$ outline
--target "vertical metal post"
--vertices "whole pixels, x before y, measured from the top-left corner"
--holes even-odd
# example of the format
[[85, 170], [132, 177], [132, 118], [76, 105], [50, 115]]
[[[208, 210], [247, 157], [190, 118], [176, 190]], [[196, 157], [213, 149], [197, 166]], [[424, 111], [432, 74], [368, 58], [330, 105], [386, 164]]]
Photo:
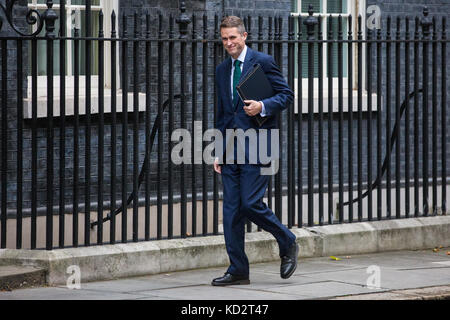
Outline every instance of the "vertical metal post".
[[[99, 106], [99, 119], [98, 142], [98, 198], [97, 221], [103, 221], [103, 190], [104, 168], [104, 98], [104, 40], [100, 40], [104, 38], [103, 22], [104, 18], [103, 11], [100, 11], [99, 18], [99, 32], [98, 37], [101, 39], [98, 41], [99, 49], [98, 54], [99, 76], [98, 92]], [[103, 244], [103, 223], [99, 223], [97, 231], [97, 244]]]
[[[197, 23], [197, 18], [194, 13], [192, 16], [192, 101], [191, 99], [192, 107], [192, 130], [194, 131], [196, 119], [197, 119], [197, 58], [198, 60], [197, 53], [197, 49], [198, 45], [196, 41], [197, 39], [197, 31], [196, 27]], [[196, 236], [197, 220], [197, 196], [196, 167], [195, 162], [193, 162], [191, 175], [192, 185], [192, 227], [191, 232], [192, 236]], [[192, 155], [195, 155], [195, 141], [199, 138], [192, 134]], [[214, 57], [217, 57], [216, 45], [215, 48]], [[217, 179], [216, 175], [214, 175], [214, 179]], [[216, 182], [214, 182], [214, 186], [216, 187]], [[216, 34], [216, 40], [218, 38]], [[217, 21], [217, 15], [216, 18]]]
[[111, 101], [111, 202], [110, 217], [111, 215], [110, 224], [110, 243], [115, 245], [116, 239], [116, 215], [114, 214], [116, 209], [116, 186], [117, 146], [116, 148], [117, 142], [117, 68], [116, 64], [117, 62], [117, 43], [116, 39], [117, 35], [116, 28], [116, 14], [113, 9], [111, 16], [111, 23], [112, 27], [111, 34]]
[[[31, 171], [31, 191], [31, 227], [30, 234], [31, 242], [30, 249], [36, 249], [37, 227], [37, 78], [37, 39], [33, 38], [31, 42], [31, 50], [32, 90], [32, 139], [31, 144], [32, 148]], [[3, 180], [2, 183], [3, 186]]]
[[8, 150], [7, 143], [8, 139], [7, 128], [8, 103], [7, 99], [8, 95], [7, 76], [8, 68], [7, 55], [8, 49], [7, 44], [7, 40], [1, 40], [2, 54], [2, 110], [1, 145], [1, 207], [1, 231], [0, 248], [2, 249], [6, 248], [7, 230], [7, 188], [8, 184], [7, 177], [7, 158]]
[[[419, 121], [419, 96], [417, 93], [414, 97], [414, 119], [413, 123], [414, 131], [414, 154], [413, 158], [415, 159], [414, 164], [414, 216], [418, 218], [420, 209], [419, 202], [419, 140], [419, 134], [420, 130]], [[414, 92], [418, 92], [419, 88], [419, 28], [420, 22], [418, 17], [416, 15], [415, 20], [414, 49]]]
[[[348, 20], [349, 27], [348, 28], [348, 93], [348, 193], [349, 197], [348, 208], [348, 220], [350, 223], [353, 222], [353, 158], [353, 147], [354, 149], [353, 140], [353, 48], [352, 17], [353, 16], [349, 15]], [[358, 50], [357, 52], [358, 58], [362, 53]], [[358, 70], [358, 75], [360, 74], [360, 70]], [[360, 137], [358, 137], [359, 142]]]
[[[275, 188], [275, 214], [282, 223], [282, 185], [281, 181], [282, 177], [282, 134], [282, 130], [280, 130], [279, 140], [280, 150], [279, 168], [278, 172], [275, 176], [274, 180]], [[280, 69], [282, 68], [281, 61], [282, 60], [279, 40], [281, 39], [281, 28], [280, 17], [275, 17], [274, 22], [274, 31], [275, 29], [274, 36], [274, 54], [275, 62], [279, 65]], [[279, 116], [278, 123], [280, 129], [281, 118]]]
[[423, 12], [423, 16], [421, 20], [423, 47], [422, 58], [423, 56], [423, 77], [422, 81], [423, 89], [423, 97], [422, 126], [423, 130], [422, 139], [422, 155], [423, 159], [422, 166], [422, 177], [423, 211], [423, 216], [428, 216], [429, 212], [429, 198], [428, 184], [429, 175], [428, 171], [429, 161], [429, 134], [428, 130], [429, 112], [428, 89], [429, 81], [429, 44], [430, 28], [432, 23], [428, 16], [428, 8], [424, 6]]
[[[191, 22], [189, 17], [186, 15], [185, 11], [186, 9], [184, 1], [180, 1], [180, 14], [176, 22], [178, 23], [179, 27], [180, 37], [179, 35], [180, 43], [180, 60], [181, 70], [180, 68], [181, 76], [181, 97], [180, 102], [181, 106], [180, 110], [181, 116], [181, 128], [186, 128], [186, 79], [187, 81], [186, 72], [186, 52], [188, 24]], [[181, 175], [180, 180], [181, 190], [181, 237], [186, 239], [187, 225], [187, 216], [186, 189], [184, 188], [185, 184], [185, 170], [186, 166], [183, 162], [181, 169]]]
[[139, 53], [140, 49], [140, 41], [136, 40], [140, 37], [140, 21], [137, 10], [134, 15], [134, 36], [135, 40], [133, 43], [133, 72], [134, 76], [133, 83], [133, 196], [133, 225], [132, 230], [133, 238], [133, 242], [138, 242], [138, 229], [139, 217], [138, 213], [139, 205], [138, 201], [139, 189], [139, 81], [140, 57]]
[[319, 14], [318, 21], [318, 59], [319, 57], [318, 65], [319, 81], [318, 79], [319, 92], [318, 96], [319, 102], [319, 113], [318, 136], [318, 158], [319, 188], [319, 225], [324, 225], [324, 214], [323, 191], [323, 131], [323, 41], [322, 43], [323, 38], [322, 29], [321, 17]]
[[446, 121], [447, 113], [446, 109], [447, 107], [447, 68], [447, 52], [446, 45], [447, 47], [446, 26], [446, 17], [442, 17], [441, 54], [441, 91], [442, 89], [441, 98], [441, 131], [441, 167], [442, 165], [441, 174], [441, 184], [442, 184], [441, 188], [442, 192], [441, 199], [442, 203], [441, 208], [443, 215], [446, 215], [447, 211], [446, 198], [446, 190], [447, 168], [447, 163], [446, 165], [447, 157], [447, 149], [446, 145], [447, 141], [447, 119]]
[[372, 150], [373, 152], [372, 143], [372, 90], [372, 30], [368, 28], [367, 33], [366, 62], [367, 78], [367, 105], [368, 109], [367, 130], [367, 148], [368, 152], [367, 163], [367, 173], [368, 195], [368, 220], [371, 221], [373, 220], [373, 209], [372, 178]]
[[438, 104], [437, 97], [437, 88], [438, 84], [437, 71], [437, 29], [436, 20], [434, 16], [432, 19], [433, 32], [432, 39], [433, 40], [432, 45], [432, 215], [437, 215], [437, 152], [438, 148], [437, 143], [437, 139], [438, 135], [437, 130], [438, 126], [437, 113]]
[[308, 52], [308, 226], [313, 226], [314, 222], [313, 194], [314, 190], [313, 180], [314, 166], [314, 135], [313, 131], [314, 117], [314, 41], [314, 30], [318, 22], [317, 18], [313, 17], [313, 6], [309, 5], [309, 16], [304, 22], [307, 28]]
[[[204, 133], [208, 128], [208, 104], [209, 100], [208, 73], [208, 42], [204, 41], [202, 45], [202, 88], [203, 92], [202, 103], [202, 132]], [[208, 188], [207, 181], [208, 183], [207, 172], [208, 168], [204, 162], [202, 162], [202, 233], [205, 237], [207, 235], [208, 217]], [[203, 39], [206, 39], [208, 35], [207, 17], [205, 13], [203, 16]], [[202, 151], [205, 147], [204, 141], [202, 144]]]
[[47, 165], [47, 201], [46, 224], [46, 250], [51, 250], [53, 247], [53, 185], [54, 171], [53, 160], [54, 156], [53, 147], [54, 138], [53, 117], [53, 102], [54, 90], [53, 85], [54, 83], [53, 78], [54, 74], [53, 63], [53, 46], [55, 35], [54, 33], [55, 29], [55, 22], [58, 17], [53, 9], [53, 1], [47, 1], [47, 9], [44, 14], [46, 26], [47, 50], [47, 159], [46, 157]]
[[[60, 46], [59, 50], [60, 60], [60, 144], [59, 181], [60, 194], [59, 201], [59, 247], [64, 248], [65, 226], [65, 140], [66, 125], [65, 123], [66, 119], [65, 115], [66, 111], [65, 91], [66, 81], [66, 58], [66, 41], [60, 38]], [[60, 37], [62, 38], [66, 37], [66, 15], [65, 0], [61, 0], [60, 3]]]
[[[252, 48], [252, 33], [251, 29], [252, 23], [252, 18], [250, 15], [244, 20], [244, 24], [246, 25], [246, 30], [248, 34], [247, 39], [247, 43], [248, 47]], [[246, 219], [246, 227], [247, 232], [251, 232], [252, 230], [252, 224], [250, 220], [248, 219]], [[288, 214], [289, 216], [289, 213]]]
[[[282, 145], [283, 137], [283, 130], [279, 130], [279, 168], [278, 173], [275, 178], [276, 187], [279, 191], [276, 200], [276, 214], [279, 218], [281, 222], [283, 222], [282, 217], [283, 207], [283, 203], [282, 199], [283, 195], [283, 187], [282, 183], [283, 179], [283, 143]], [[283, 18], [279, 16], [278, 21], [278, 36], [277, 40], [279, 40], [277, 48], [277, 55], [278, 59], [277, 63], [280, 69], [280, 71], [283, 75], [283, 42], [280, 41], [283, 39]], [[282, 128], [282, 121], [283, 113], [278, 118], [278, 128]]]
[[299, 228], [303, 226], [303, 157], [303, 143], [302, 139], [303, 121], [303, 115], [302, 111], [303, 107], [303, 76], [302, 53], [302, 20], [300, 15], [297, 22], [298, 33], [297, 36], [297, 80], [298, 78], [297, 85], [297, 142], [297, 192], [297, 224]]
[[[333, 62], [331, 58], [333, 51], [333, 43], [328, 41], [327, 48], [327, 65], [328, 75], [327, 73], [328, 81], [328, 102], [327, 106], [328, 110], [328, 117], [327, 121], [328, 127], [328, 140], [327, 144], [328, 150], [328, 223], [333, 225], [333, 157], [333, 149], [334, 145], [333, 132]], [[333, 40], [332, 18], [330, 14], [328, 21], [328, 40]]]
[[126, 12], [123, 15], [122, 40], [122, 98], [122, 155], [122, 208], [121, 239], [122, 243], [127, 243], [127, 186], [128, 152], [128, 62], [127, 19]]
[[[91, 75], [92, 71], [91, 68], [92, 40], [86, 39], [85, 42], [85, 81], [86, 85], [85, 92], [86, 95], [85, 100], [85, 110], [86, 114], [85, 123], [85, 196], [85, 225], [84, 229], [85, 245], [90, 246], [90, 222], [91, 200], [91, 196], [90, 192], [91, 188]], [[85, 33], [85, 37], [88, 38], [92, 37], [92, 24], [91, 20], [92, 16], [91, 9], [91, 0], [86, 0], [85, 21], [86, 30]]]
[[19, 39], [16, 41], [17, 47], [17, 59], [16, 63], [17, 69], [17, 136], [17, 197], [16, 232], [16, 249], [22, 249], [22, 232], [23, 218], [22, 214], [23, 206], [23, 68], [23, 41]]
[[150, 191], [151, 181], [150, 176], [151, 162], [148, 156], [150, 153], [152, 147], [151, 144], [150, 134], [151, 130], [151, 61], [151, 41], [149, 40], [151, 35], [150, 33], [151, 27], [150, 15], [148, 11], [146, 14], [146, 52], [145, 57], [146, 79], [146, 92], [145, 129], [146, 134], [145, 137], [145, 146], [147, 158], [147, 162], [145, 164], [145, 225], [145, 239], [146, 241], [150, 240]]
[[[273, 55], [273, 17], [270, 16], [268, 19], [268, 51], [267, 51], [269, 55]], [[268, 207], [273, 210], [273, 177], [271, 176], [269, 177], [268, 190]]]
[[358, 15], [358, 30], [357, 34], [358, 40], [358, 46], [357, 44], [358, 52], [357, 65], [358, 71], [358, 92], [357, 96], [358, 114], [358, 121], [357, 119], [358, 127], [358, 143], [357, 159], [358, 175], [358, 221], [361, 222], [363, 217], [363, 201], [362, 192], [363, 170], [362, 156], [363, 150], [362, 146], [363, 138], [363, 128], [362, 105], [362, 82], [363, 77], [362, 60], [363, 56], [362, 35], [362, 20], [361, 15]]
[[387, 18], [386, 47], [386, 129], [386, 160], [387, 164], [386, 175], [386, 190], [387, 212], [387, 218], [390, 219], [391, 217], [391, 137], [391, 84], [391, 57], [392, 59], [391, 50], [391, 18], [389, 15]]
[[397, 137], [396, 144], [395, 168], [396, 182], [396, 210], [395, 214], [397, 219], [399, 219], [401, 214], [400, 209], [401, 211], [400, 190], [401, 186], [400, 185], [401, 170], [400, 165], [400, 157], [401, 153], [400, 146], [401, 137], [400, 124], [400, 107], [401, 109], [400, 92], [401, 77], [400, 52], [401, 47], [400, 38], [400, 17], [397, 17], [396, 22], [396, 38], [395, 53], [396, 65], [395, 72], [396, 76], [395, 85], [395, 122], [396, 124], [395, 129], [395, 133]]
[[157, 183], [157, 238], [159, 241], [162, 237], [162, 185], [160, 182], [162, 178], [162, 163], [163, 141], [163, 71], [164, 67], [162, 62], [164, 45], [162, 41], [163, 33], [163, 18], [161, 12], [159, 15], [158, 26], [159, 30], [158, 35], [158, 81], [157, 90], [158, 94], [157, 98], [158, 108], [158, 124], [157, 122], [158, 132], [157, 163], [157, 175], [156, 179]]
[[[218, 193], [218, 174], [215, 172], [213, 172], [213, 234], [216, 235], [219, 233], [218, 227], [219, 223], [219, 206], [218, 202], [219, 198]], [[218, 94], [216, 85], [214, 85], [214, 123], [217, 123]], [[214, 18], [214, 39], [219, 39], [219, 19], [217, 13]], [[219, 43], [215, 42], [214, 45], [214, 69], [218, 65], [219, 57]], [[214, 72], [214, 83], [216, 83], [216, 75]]]
[[[288, 168], [287, 178], [288, 184], [288, 228], [292, 228], [294, 222], [295, 200], [294, 168], [294, 149], [293, 151], [294, 143], [294, 118], [293, 105], [288, 107], [288, 144], [287, 148], [288, 156], [287, 154]], [[288, 84], [290, 88], [294, 88], [294, 43], [289, 41], [288, 48]], [[289, 29], [288, 32], [288, 38], [290, 41], [294, 40], [294, 32], [293, 17], [289, 17], [288, 22]]]
[[405, 22], [406, 25], [405, 38], [405, 100], [406, 105], [405, 106], [405, 217], [409, 219], [410, 211], [410, 167], [411, 158], [410, 151], [410, 112], [409, 107], [410, 76], [410, 46], [409, 21], [409, 17], [406, 17]]
[[339, 217], [339, 223], [344, 223], [344, 205], [343, 207], [344, 199], [343, 175], [344, 173], [343, 136], [344, 115], [343, 108], [343, 38], [342, 17], [340, 14], [338, 17], [338, 81], [338, 108], [339, 112], [338, 129], [338, 172], [339, 194], [339, 205], [337, 209]]
[[[169, 104], [169, 108], [168, 112], [169, 119], [168, 130], [171, 135], [174, 129], [174, 40], [174, 19], [171, 13], [169, 19], [169, 39], [168, 48], [169, 52], [168, 59], [169, 59], [168, 72]], [[168, 238], [171, 239], [173, 238], [173, 178], [172, 172], [173, 170], [172, 161], [168, 160], [168, 167], [167, 172], [168, 178]], [[171, 139], [170, 138], [168, 143], [169, 147], [168, 152], [170, 155], [173, 147]]]
[[376, 61], [377, 69], [377, 111], [378, 109], [377, 116], [377, 157], [376, 155], [377, 163], [377, 177], [378, 181], [377, 188], [377, 220], [382, 220], [382, 199], [383, 195], [381, 183], [382, 177], [382, 45], [381, 28], [377, 30], [377, 63]]
[[79, 102], [80, 90], [79, 86], [80, 74], [80, 40], [78, 39], [80, 35], [81, 22], [80, 11], [77, 9], [75, 16], [74, 41], [74, 141], [73, 152], [74, 162], [73, 179], [74, 183], [73, 188], [73, 205], [72, 238], [72, 244], [74, 247], [78, 247], [78, 234], [79, 230], [78, 226], [79, 202], [79, 136]]

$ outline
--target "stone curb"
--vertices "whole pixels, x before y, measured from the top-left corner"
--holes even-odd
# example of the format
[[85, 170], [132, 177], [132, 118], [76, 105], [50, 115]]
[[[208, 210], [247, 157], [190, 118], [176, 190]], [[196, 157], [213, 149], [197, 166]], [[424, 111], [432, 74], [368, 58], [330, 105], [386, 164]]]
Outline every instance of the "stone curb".
[[[67, 267], [74, 265], [79, 266], [81, 273], [81, 282], [97, 281], [203, 268], [227, 266], [229, 262], [225, 247], [223, 235], [215, 236], [108, 245], [77, 248], [60, 249], [49, 251], [4, 249], [0, 250], [0, 265], [12, 265], [33, 266], [47, 270], [47, 284], [52, 285], [65, 285], [71, 274], [67, 274]], [[322, 256], [360, 254], [387, 251], [428, 249], [440, 246], [450, 246], [450, 216], [435, 216], [429, 217], [367, 222], [290, 229], [296, 235], [300, 250], [299, 257], [318, 257]], [[279, 260], [278, 246], [276, 240], [267, 232], [246, 233], [246, 252], [250, 263], [270, 262]]]

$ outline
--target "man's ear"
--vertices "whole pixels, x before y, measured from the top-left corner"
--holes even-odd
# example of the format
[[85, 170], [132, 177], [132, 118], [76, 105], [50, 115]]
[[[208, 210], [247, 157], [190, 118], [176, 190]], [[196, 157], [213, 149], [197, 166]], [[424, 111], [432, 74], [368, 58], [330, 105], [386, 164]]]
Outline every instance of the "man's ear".
[[249, 33], [245, 32], [243, 34], [244, 42], [247, 38], [248, 34]]

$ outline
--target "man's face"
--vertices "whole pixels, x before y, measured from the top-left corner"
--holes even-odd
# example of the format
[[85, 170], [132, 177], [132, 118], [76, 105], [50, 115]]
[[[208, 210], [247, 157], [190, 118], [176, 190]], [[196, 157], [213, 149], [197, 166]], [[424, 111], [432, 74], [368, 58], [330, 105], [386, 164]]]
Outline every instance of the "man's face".
[[221, 37], [223, 44], [224, 48], [225, 48], [229, 55], [235, 59], [237, 59], [245, 46], [245, 42], [247, 37], [247, 32], [244, 32], [242, 35], [236, 27], [230, 28], [221, 28]]

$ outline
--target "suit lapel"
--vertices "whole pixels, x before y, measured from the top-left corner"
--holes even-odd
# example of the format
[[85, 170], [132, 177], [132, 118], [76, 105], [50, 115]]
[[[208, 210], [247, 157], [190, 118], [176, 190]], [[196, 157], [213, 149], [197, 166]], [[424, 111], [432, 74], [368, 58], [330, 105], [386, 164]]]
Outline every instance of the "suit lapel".
[[[247, 46], [247, 51], [244, 62], [243, 70], [241, 75], [241, 79], [243, 79], [245, 76], [253, 66], [254, 57], [253, 50], [248, 47]], [[235, 111], [239, 104], [240, 102], [243, 106], [243, 103], [240, 98], [236, 100], [233, 106]], [[231, 76], [231, 72], [230, 74], [230, 75], [229, 79]], [[231, 69], [230, 67], [230, 73], [231, 71]]]

